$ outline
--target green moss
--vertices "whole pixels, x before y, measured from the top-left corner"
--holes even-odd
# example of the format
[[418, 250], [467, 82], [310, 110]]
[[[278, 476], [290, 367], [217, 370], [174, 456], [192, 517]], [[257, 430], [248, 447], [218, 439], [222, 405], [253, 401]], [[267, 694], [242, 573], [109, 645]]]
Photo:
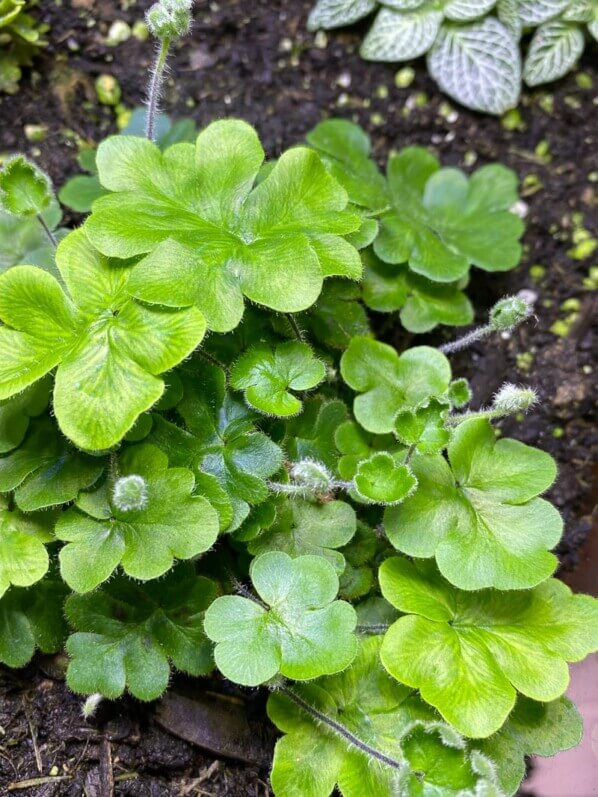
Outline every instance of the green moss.
[[533, 364], [534, 360], [534, 355], [530, 352], [522, 352], [516, 355], [516, 366], [518, 370], [524, 373], [529, 372]]
[[594, 252], [598, 246], [598, 239], [587, 238], [582, 240], [573, 247], [567, 251], [567, 255], [571, 258], [577, 260], [583, 260], [590, 257]]
[[589, 90], [593, 88], [593, 81], [591, 76], [587, 73], [583, 72], [580, 72], [575, 75], [575, 79], [578, 87], [585, 90]]
[[503, 128], [509, 131], [523, 131], [527, 128], [518, 109], [511, 109], [501, 117], [501, 124]]
[[543, 279], [546, 273], [545, 267], [539, 264], [535, 264], [530, 267], [529, 273], [531, 278], [534, 282], [538, 282]]
[[406, 67], [401, 69], [395, 74], [394, 81], [397, 88], [405, 88], [409, 87], [412, 83], [415, 76], [415, 72], [413, 68], [409, 67]]

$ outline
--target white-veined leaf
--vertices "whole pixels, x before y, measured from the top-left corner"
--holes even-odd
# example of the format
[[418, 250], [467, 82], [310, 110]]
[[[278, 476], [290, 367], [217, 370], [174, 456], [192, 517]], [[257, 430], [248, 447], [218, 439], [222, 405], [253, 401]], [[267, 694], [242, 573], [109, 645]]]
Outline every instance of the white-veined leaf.
[[442, 90], [467, 107], [489, 113], [500, 114], [515, 106], [518, 100], [521, 80], [521, 67], [518, 43], [506, 27], [493, 17], [489, 17], [484, 20], [467, 25], [454, 26], [450, 25], [444, 26], [428, 55], [428, 69]]
[[496, 7], [496, 11], [498, 18], [503, 24], [512, 34], [516, 40], [520, 39], [522, 34], [523, 24], [519, 16], [519, 5], [518, 0], [499, 0]]
[[[562, 19], [569, 22], [573, 22], [588, 23], [592, 21], [594, 14], [594, 5], [591, 0], [572, 0], [569, 4], [562, 15]], [[596, 13], [598, 13], [598, 4], [596, 7]]]
[[423, 5], [426, 0], [380, 0], [381, 4], [388, 7], [403, 11], [412, 10], [419, 7]]
[[596, 17], [593, 21], [588, 24], [588, 31], [597, 42], [598, 40], [598, 12]]
[[380, 10], [364, 41], [360, 51], [362, 57], [368, 60], [389, 62], [410, 60], [426, 53], [435, 41], [443, 18], [442, 12], [427, 7], [404, 13], [385, 8]]
[[526, 83], [530, 86], [534, 86], [555, 80], [563, 76], [572, 68], [584, 49], [584, 34], [578, 25], [565, 23], [558, 21], [553, 21], [543, 25], [537, 29], [531, 41], [525, 62], [523, 74]]
[[448, 19], [459, 21], [466, 21], [476, 19], [484, 16], [496, 5], [496, 0], [450, 0], [444, 7], [444, 16]]
[[312, 31], [320, 29], [327, 29], [345, 26], [355, 22], [372, 12], [376, 6], [375, 0], [318, 0], [308, 19], [308, 30]]
[[570, 0], [517, 0], [519, 18], [525, 26], [536, 26], [557, 16], [568, 6]]

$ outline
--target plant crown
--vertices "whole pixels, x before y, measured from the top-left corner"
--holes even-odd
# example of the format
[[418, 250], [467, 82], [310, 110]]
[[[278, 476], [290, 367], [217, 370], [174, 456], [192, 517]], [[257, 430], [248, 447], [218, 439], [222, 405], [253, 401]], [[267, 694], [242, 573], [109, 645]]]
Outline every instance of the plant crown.
[[[365, 308], [402, 310], [403, 324], [416, 332], [446, 321], [467, 324], [473, 313], [461, 290], [471, 264], [491, 272], [516, 265], [522, 224], [509, 210], [516, 197], [516, 178], [499, 164], [481, 168], [472, 177], [444, 168], [425, 149], [409, 148], [391, 157], [387, 179], [377, 172], [364, 131], [344, 121], [325, 122], [309, 135], [309, 147], [295, 147], [267, 166], [256, 131], [241, 120], [216, 121], [187, 142], [188, 125], [173, 144], [157, 118], [158, 145], [137, 135], [112, 136], [97, 149], [97, 197], [84, 224], [41, 250], [33, 225], [42, 213], [50, 238], [61, 217], [43, 179], [24, 159], [12, 160], [0, 175], [5, 223], [17, 232], [0, 278], [0, 662], [18, 668], [38, 649], [47, 653], [67, 648], [69, 687], [80, 694], [115, 698], [127, 691], [140, 700], [154, 700], [166, 689], [172, 669], [199, 676], [216, 668], [236, 684], [271, 688], [268, 712], [284, 736], [277, 743], [271, 778], [276, 796], [327, 797], [337, 786], [343, 795], [512, 795], [523, 777], [525, 754], [551, 755], [580, 741], [581, 721], [565, 697], [569, 663], [598, 648], [598, 603], [552, 579], [563, 522], [555, 508], [542, 497], [557, 475], [551, 456], [514, 440], [498, 438], [492, 420], [530, 405], [536, 394], [507, 385], [487, 410], [466, 410], [472, 394], [441, 349], [418, 345], [400, 351], [372, 336]], [[530, 313], [519, 298], [506, 298], [492, 310], [489, 324], [462, 341], [511, 327]]]
[[[530, 87], [560, 79], [572, 69], [583, 52], [587, 39], [598, 40], [598, 3], [594, 0], [317, 0], [308, 20], [309, 30], [331, 29], [349, 25], [376, 12], [372, 24], [361, 46], [361, 57], [373, 61], [396, 62], [413, 60], [427, 53], [427, 69], [443, 91], [466, 107], [493, 114], [501, 114], [518, 104], [522, 80]], [[519, 52], [521, 38], [533, 30], [533, 35], [523, 54]]]

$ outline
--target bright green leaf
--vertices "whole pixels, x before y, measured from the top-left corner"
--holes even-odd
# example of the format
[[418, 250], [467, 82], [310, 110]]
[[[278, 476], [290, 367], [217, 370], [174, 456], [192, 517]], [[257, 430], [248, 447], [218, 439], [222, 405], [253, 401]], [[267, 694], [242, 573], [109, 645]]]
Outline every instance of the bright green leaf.
[[312, 388], [322, 381], [325, 375], [325, 364], [317, 359], [308, 344], [293, 341], [280, 344], [273, 350], [267, 346], [256, 346], [246, 352], [237, 360], [230, 374], [231, 386], [236, 389], [243, 390], [247, 403], [262, 413], [281, 417], [295, 415], [301, 411], [303, 402], [290, 392], [304, 391]]
[[501, 589], [524, 589], [540, 583], [554, 571], [558, 560], [549, 552], [557, 543], [562, 533], [562, 521], [558, 512], [550, 503], [536, 496], [550, 486], [556, 474], [556, 465], [548, 454], [511, 439], [496, 439], [492, 426], [485, 419], [465, 421], [458, 427], [448, 448], [449, 464], [441, 455], [415, 456], [411, 464], [419, 483], [419, 490], [399, 507], [386, 510], [384, 523], [387, 535], [395, 547], [413, 557], [435, 557], [441, 572], [449, 581], [462, 589], [473, 590], [489, 587]]
[[99, 146], [97, 161], [101, 183], [113, 193], [97, 200], [86, 227], [93, 243], [105, 254], [123, 258], [148, 254], [135, 268], [129, 289], [141, 300], [167, 306], [185, 306], [195, 303], [207, 318], [209, 328], [222, 332], [235, 328], [243, 316], [244, 298], [281, 312], [297, 312], [311, 306], [320, 294], [324, 277], [338, 275], [359, 278], [362, 269], [358, 253], [338, 238], [359, 228], [360, 218], [347, 210], [347, 193], [329, 176], [315, 151], [297, 147], [281, 156], [265, 180], [253, 189], [264, 155], [256, 132], [239, 119], [214, 122], [199, 135], [195, 148], [190, 144], [176, 144], [162, 154], [156, 145], [137, 137], [112, 137]]
[[345, 564], [344, 556], [337, 549], [347, 544], [356, 532], [356, 517], [354, 511], [350, 505], [341, 501], [331, 501], [323, 504], [313, 503], [299, 499], [286, 501], [277, 511], [276, 522], [249, 543], [248, 549], [254, 555], [259, 555], [268, 551], [284, 551], [294, 558], [307, 554], [322, 556], [333, 565], [338, 575], [342, 574]]
[[331, 174], [346, 190], [351, 202], [374, 211], [387, 207], [390, 201], [385, 179], [371, 157], [371, 142], [366, 132], [358, 125], [345, 119], [328, 119], [318, 124], [306, 137], [308, 142], [319, 154]]
[[[107, 449], [118, 442], [131, 427], [138, 416], [161, 397], [165, 385], [158, 375], [174, 367], [198, 345], [205, 331], [205, 321], [196, 308], [179, 309], [149, 308], [131, 299], [126, 291], [132, 268], [112, 265], [91, 247], [83, 230], [79, 228], [62, 241], [57, 252], [57, 263], [69, 291], [69, 297], [54, 278], [40, 269], [26, 266], [12, 268], [0, 276], [0, 317], [6, 325], [0, 328], [0, 398], [10, 397], [36, 381], [57, 366], [54, 393], [54, 410], [62, 431], [80, 447], [89, 450]], [[120, 411], [113, 412], [116, 403]]]
[[76, 592], [88, 592], [106, 580], [120, 563], [128, 575], [141, 580], [155, 579], [170, 569], [175, 559], [189, 559], [209, 549], [215, 541], [219, 530], [218, 515], [206, 499], [193, 494], [195, 483], [193, 473], [185, 468], [168, 468], [167, 456], [152, 445], [142, 444], [125, 450], [118, 462], [118, 477], [134, 476], [145, 485], [143, 500], [126, 505], [113, 490], [109, 498], [109, 510], [104, 517], [94, 517], [73, 508], [62, 515], [56, 527], [56, 536], [67, 543], [60, 552], [61, 572], [66, 581]]
[[401, 503], [417, 489], [417, 481], [410, 467], [405, 464], [398, 464], [390, 453], [386, 452], [374, 453], [370, 458], [360, 462], [357, 468], [354, 479], [358, 496], [368, 502], [387, 505], [393, 505]]
[[467, 737], [487, 737], [499, 729], [514, 706], [517, 691], [535, 700], [551, 702], [563, 694], [569, 681], [567, 662], [579, 661], [598, 647], [598, 601], [588, 596], [574, 594], [561, 582], [551, 578], [530, 591], [504, 592], [490, 590], [464, 593], [446, 582], [431, 563], [411, 563], [405, 559], [390, 558], [381, 565], [379, 579], [383, 596], [405, 615], [399, 618], [386, 633], [381, 651], [383, 665], [399, 681], [419, 690], [424, 700], [437, 708], [445, 719]]
[[483, 166], [469, 178], [462, 172], [453, 168], [440, 168], [438, 162], [426, 149], [410, 146], [389, 159], [388, 177], [394, 209], [382, 217], [380, 233], [374, 245], [375, 252], [383, 261], [393, 264], [407, 262], [413, 271], [436, 282], [453, 282], [465, 276], [471, 264], [488, 271], [502, 271], [512, 269], [519, 261], [522, 249], [518, 241], [523, 231], [523, 222], [508, 210], [517, 200], [517, 180], [514, 173], [499, 164]]
[[0, 207], [6, 211], [17, 216], [27, 217], [39, 215], [48, 208], [52, 199], [52, 190], [48, 176], [35, 165], [20, 154], [5, 161], [0, 172]]
[[338, 592], [338, 578], [332, 565], [320, 556], [301, 556], [295, 559], [282, 552], [272, 551], [259, 556], [252, 564], [251, 577], [260, 601], [238, 596], [224, 596], [217, 599], [206, 612], [205, 632], [216, 643], [215, 662], [224, 676], [237, 683], [252, 687], [268, 681], [278, 673], [295, 680], [307, 680], [344, 669], [354, 658], [356, 651], [356, 639], [353, 633], [356, 621], [355, 612], [349, 604], [334, 599]]
[[431, 399], [422, 406], [412, 409], [399, 412], [394, 421], [394, 433], [402, 444], [409, 446], [414, 446], [417, 451], [424, 454], [436, 453], [445, 448], [449, 440], [450, 434], [445, 428], [445, 422], [449, 406], [434, 399]]
[[[361, 643], [357, 657], [349, 669], [311, 685], [293, 687], [292, 694], [336, 724], [336, 730], [313, 716], [284, 692], [271, 694], [268, 704], [269, 717], [285, 735], [276, 743], [271, 780], [276, 797], [329, 797], [337, 784], [343, 797], [394, 797], [399, 794], [408, 797], [457, 797], [481, 789], [478, 793], [498, 797], [494, 774], [484, 758], [476, 752], [472, 756], [463, 739], [445, 724], [409, 689], [389, 679], [379, 661], [380, 639], [370, 638]], [[486, 778], [478, 772], [481, 762], [486, 763]], [[363, 750], [363, 744], [367, 746], [385, 761]]]
[[350, 480], [355, 476], [360, 462], [368, 459], [374, 454], [381, 451], [391, 454], [395, 462], [401, 462], [405, 455], [405, 448], [397, 443], [391, 435], [373, 435], [365, 431], [353, 421], [346, 421], [338, 426], [335, 433], [335, 442], [341, 454], [338, 464], [338, 471], [342, 479]]
[[445, 356], [435, 349], [423, 346], [411, 348], [400, 355], [389, 345], [364, 337], [355, 337], [341, 359], [341, 373], [344, 380], [353, 390], [360, 394], [354, 399], [354, 417], [367, 431], [378, 434], [384, 434], [392, 431], [394, 418], [399, 411], [413, 407], [431, 397], [443, 395], [448, 388], [451, 374], [450, 364]]

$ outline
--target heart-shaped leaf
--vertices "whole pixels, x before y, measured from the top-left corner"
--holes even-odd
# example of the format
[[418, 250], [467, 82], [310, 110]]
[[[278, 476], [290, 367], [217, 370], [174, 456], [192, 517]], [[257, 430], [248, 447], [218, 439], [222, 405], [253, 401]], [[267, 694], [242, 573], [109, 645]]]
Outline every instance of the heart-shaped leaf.
[[341, 359], [340, 367], [343, 379], [353, 390], [360, 394], [355, 398], [353, 407], [356, 420], [368, 431], [378, 434], [392, 432], [394, 419], [398, 411], [418, 405], [430, 397], [443, 395], [449, 386], [451, 371], [447, 358], [437, 350], [424, 346], [411, 348], [400, 355], [389, 345], [364, 337], [355, 337]]
[[[61, 572], [66, 582], [77, 592], [88, 592], [106, 580], [120, 563], [128, 575], [141, 580], [154, 579], [171, 569], [174, 559], [189, 559], [209, 549], [215, 541], [219, 530], [218, 515], [206, 499], [193, 494], [195, 483], [193, 472], [183, 468], [168, 468], [168, 459], [159, 449], [146, 443], [125, 450], [119, 459], [118, 468], [119, 477], [112, 488], [105, 511], [94, 511], [92, 516], [74, 508], [63, 514], [56, 526], [56, 536], [67, 543], [60, 552]], [[125, 488], [136, 488], [133, 492], [125, 492]], [[124, 481], [126, 476], [135, 477]]]
[[487, 587], [502, 589], [522, 589], [534, 586], [550, 576], [557, 564], [557, 559], [550, 551], [557, 543], [562, 533], [562, 521], [558, 512], [550, 503], [536, 496], [548, 488], [556, 476], [556, 465], [548, 454], [511, 439], [496, 440], [494, 431], [487, 420], [468, 420], [459, 426], [448, 448], [450, 466], [441, 455], [413, 457], [412, 466], [419, 483], [418, 491], [400, 506], [386, 510], [384, 522], [387, 535], [395, 547], [411, 556], [424, 557], [434, 556], [442, 573], [449, 581], [462, 589], [475, 590]]
[[333, 565], [338, 575], [342, 574], [345, 564], [344, 556], [337, 549], [347, 544], [356, 532], [356, 517], [354, 511], [350, 505], [341, 501], [333, 501], [321, 504], [301, 500], [285, 502], [277, 511], [276, 522], [249, 543], [249, 551], [254, 555], [259, 555], [268, 551], [284, 551], [294, 558], [305, 554], [322, 556]]
[[205, 630], [209, 638], [217, 643], [214, 654], [217, 666], [224, 676], [241, 685], [255, 686], [271, 679], [278, 673], [295, 680], [308, 680], [343, 670], [354, 659], [357, 643], [353, 632], [356, 622], [355, 612], [349, 604], [334, 599], [338, 592], [338, 578], [332, 565], [321, 556], [301, 556], [295, 559], [282, 552], [272, 551], [259, 556], [252, 562], [251, 577], [260, 601], [238, 596], [224, 596], [217, 599], [206, 612]]
[[263, 413], [281, 417], [295, 415], [301, 411], [303, 402], [290, 391], [304, 391], [312, 388], [322, 381], [325, 375], [325, 364], [316, 358], [308, 345], [300, 342], [292, 341], [278, 345], [274, 350], [267, 346], [256, 346], [246, 352], [237, 360], [230, 374], [230, 381], [233, 388], [244, 391], [245, 398], [249, 405]]
[[[132, 268], [112, 265], [91, 246], [83, 230], [79, 228], [62, 241], [57, 251], [57, 263], [68, 290], [68, 296], [54, 277], [38, 268], [27, 266], [14, 267], [0, 276], [0, 319], [6, 324], [0, 328], [0, 398], [10, 397], [32, 384], [57, 366], [54, 390], [54, 410], [61, 429], [79, 447], [90, 450], [106, 449], [119, 442], [140, 414], [154, 404], [162, 394], [165, 384], [157, 375], [175, 366], [199, 344], [205, 331], [205, 322], [196, 307], [179, 310], [146, 307], [131, 299], [126, 290]], [[113, 412], [116, 402], [120, 411]]]
[[381, 659], [386, 669], [399, 681], [419, 690], [422, 698], [439, 710], [443, 717], [460, 732], [472, 738], [486, 737], [499, 729], [514, 706], [517, 691], [535, 700], [551, 701], [562, 695], [569, 682], [567, 663], [580, 660], [598, 647], [598, 601], [586, 595], [575, 595], [561, 582], [551, 578], [530, 591], [516, 592], [483, 591], [463, 592], [446, 582], [431, 563], [411, 563], [405, 559], [391, 558], [382, 563], [379, 576], [382, 593], [391, 604], [404, 613], [386, 633], [381, 650]]
[[417, 489], [417, 480], [408, 465], [397, 463], [391, 454], [387, 452], [380, 452], [374, 454], [369, 458], [359, 463], [354, 479], [358, 496], [367, 502], [386, 505], [395, 505], [400, 503]]

